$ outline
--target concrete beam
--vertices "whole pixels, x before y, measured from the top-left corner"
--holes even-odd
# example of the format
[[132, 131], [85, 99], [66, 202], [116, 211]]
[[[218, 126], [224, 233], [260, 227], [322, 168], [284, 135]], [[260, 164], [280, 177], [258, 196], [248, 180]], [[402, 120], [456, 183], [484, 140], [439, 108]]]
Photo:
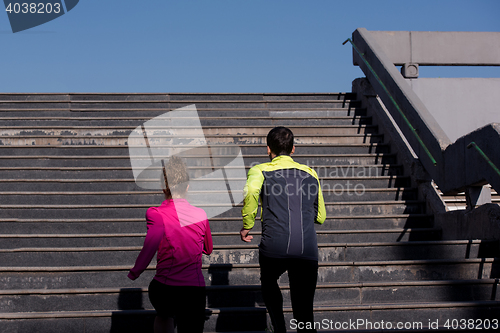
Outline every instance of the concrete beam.
[[415, 63], [423, 66], [500, 66], [500, 32], [433, 32], [411, 31], [370, 31], [370, 33], [377, 43], [385, 52], [393, 64], [401, 66], [407, 63]]

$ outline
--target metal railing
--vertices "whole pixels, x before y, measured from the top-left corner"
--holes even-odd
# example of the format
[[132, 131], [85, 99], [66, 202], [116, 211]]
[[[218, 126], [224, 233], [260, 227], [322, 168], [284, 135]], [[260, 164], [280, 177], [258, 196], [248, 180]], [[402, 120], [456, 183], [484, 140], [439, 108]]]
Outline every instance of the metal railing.
[[473, 147], [474, 147], [485, 160], [493, 169], [500, 177], [500, 170], [491, 160], [483, 151], [473, 140], [472, 142], [467, 145], [468, 150], [469, 149]]

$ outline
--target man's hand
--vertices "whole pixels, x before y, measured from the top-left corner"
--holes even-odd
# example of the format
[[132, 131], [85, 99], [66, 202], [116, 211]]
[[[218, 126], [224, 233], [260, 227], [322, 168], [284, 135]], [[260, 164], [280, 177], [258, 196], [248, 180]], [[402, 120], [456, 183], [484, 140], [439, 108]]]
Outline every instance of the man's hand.
[[253, 236], [249, 235], [249, 233], [251, 229], [248, 229], [242, 228], [240, 231], [241, 240], [245, 242], [251, 242], [251, 241], [253, 238]]

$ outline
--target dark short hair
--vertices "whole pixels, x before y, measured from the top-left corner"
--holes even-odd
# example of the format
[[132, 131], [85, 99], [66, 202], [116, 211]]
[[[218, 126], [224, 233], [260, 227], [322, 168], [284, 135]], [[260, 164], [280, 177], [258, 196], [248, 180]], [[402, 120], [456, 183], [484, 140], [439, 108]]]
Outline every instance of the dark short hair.
[[275, 127], [268, 133], [267, 138], [267, 144], [270, 148], [271, 152], [278, 156], [283, 155], [290, 155], [292, 151], [294, 143], [294, 136], [291, 130], [285, 127]]

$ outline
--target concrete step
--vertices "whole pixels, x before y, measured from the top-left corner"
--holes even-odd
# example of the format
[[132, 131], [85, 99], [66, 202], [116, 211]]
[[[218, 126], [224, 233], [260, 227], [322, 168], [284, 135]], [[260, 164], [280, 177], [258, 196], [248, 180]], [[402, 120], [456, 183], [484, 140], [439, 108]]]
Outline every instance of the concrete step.
[[[398, 229], [399, 228], [383, 229], [364, 229], [356, 230], [352, 228], [345, 230], [327, 230], [323, 233], [331, 235], [328, 239], [332, 238], [331, 243], [350, 242], [355, 242], [357, 241], [361, 243], [376, 242], [393, 242], [408, 241], [431, 240], [437, 240], [441, 239], [441, 230], [434, 228], [428, 228], [420, 226], [419, 227]], [[328, 241], [320, 241], [323, 243], [328, 243]]]
[[[92, 173], [78, 174], [79, 178], [73, 178], [76, 174], [62, 174], [60, 178], [49, 178], [49, 174], [38, 173], [39, 178], [35, 177], [23, 178], [12, 178], [2, 179], [4, 186], [1, 192], [9, 192], [13, 195], [23, 195], [25, 191], [48, 192], [53, 191], [58, 192], [63, 191], [74, 192], [83, 196], [87, 192], [98, 192], [118, 195], [122, 192], [128, 196], [132, 191], [139, 195], [153, 194], [141, 189], [135, 182], [131, 172], [126, 178], [118, 178], [120, 174], [113, 175], [109, 178], [101, 178], [99, 173], [93, 175]], [[366, 191], [373, 190], [404, 189], [408, 189], [411, 184], [409, 176], [377, 176], [375, 177], [320, 177], [320, 183], [325, 196], [330, 194], [338, 196], [342, 196], [345, 191], [355, 192], [360, 196], [364, 195]], [[193, 169], [190, 182], [192, 191], [187, 193], [191, 196], [202, 195], [200, 192], [221, 190], [219, 184], [225, 184], [226, 180], [222, 178], [194, 178], [208, 169], [204, 168], [199, 170]], [[233, 184], [241, 184], [242, 191], [246, 180], [246, 178], [227, 178]], [[154, 184], [158, 183], [160, 179], [144, 178], [142, 182]], [[33, 187], [28, 190], [24, 190], [26, 183]], [[78, 184], [78, 188], [70, 184]], [[9, 177], [7, 173], [2, 177]], [[236, 187], [233, 191], [239, 191]], [[20, 174], [12, 176], [23, 176]], [[131, 199], [132, 204], [135, 199]], [[83, 178], [86, 176], [91, 178]]]
[[[106, 154], [113, 156], [121, 156], [119, 155], [129, 156], [129, 146], [123, 145], [124, 146], [115, 145], [111, 146], [97, 145], [67, 145], [53, 146], [49, 145], [37, 146], [12, 146], [0, 145], [0, 152], [3, 155], [57, 155], [64, 156], [73, 155], [88, 156]], [[296, 144], [297, 156], [302, 152], [309, 154], [370, 154], [374, 153], [379, 154], [390, 153], [390, 148], [388, 144], [380, 143], [367, 143], [363, 144], [327, 144], [323, 145], [311, 144]], [[266, 149], [266, 145], [246, 144], [237, 144], [243, 155], [250, 155], [261, 154]], [[158, 149], [177, 148], [184, 148], [187, 146], [177, 145], [154, 146]], [[208, 161], [211, 159], [204, 158]], [[189, 158], [187, 154], [185, 158]], [[234, 155], [230, 160], [234, 159]]]
[[[328, 230], [321, 225], [316, 225], [317, 238], [319, 243], [334, 245], [336, 246], [340, 243], [356, 243], [371, 244], [379, 242], [386, 244], [393, 242], [420, 241], [438, 240], [441, 239], [441, 230], [433, 228], [394, 229], [384, 229], [346, 230]], [[239, 225], [235, 224], [232, 231], [217, 231], [212, 233], [213, 235], [214, 244], [237, 245], [242, 245], [238, 229]], [[252, 243], [259, 244], [261, 233], [257, 230], [253, 230], [251, 234], [254, 236]], [[214, 225], [217, 229], [217, 224]]]
[[200, 100], [230, 100], [234, 101], [243, 100], [299, 100], [303, 99], [312, 100], [318, 99], [323, 100], [351, 100], [356, 98], [356, 94], [350, 93], [0, 93], [0, 101], [50, 101], [54, 100], [63, 101], [96, 101], [100, 100], [111, 101], [159, 101]]
[[[198, 118], [192, 118], [186, 117], [185, 120], [199, 121], [203, 127], [227, 126], [265, 126], [269, 127], [278, 126], [295, 126], [300, 125], [307, 126], [318, 125], [322, 126], [327, 125], [370, 125], [372, 121], [371, 117], [356, 115], [349, 115], [349, 110], [337, 111], [338, 116], [324, 116], [325, 112], [318, 111], [314, 113], [307, 111], [296, 111], [296, 113], [302, 112], [302, 115], [297, 114], [293, 117], [287, 116], [279, 111], [263, 112], [258, 116], [249, 113], [249, 116], [236, 116], [233, 111], [233, 116], [231, 117], [228, 112], [218, 112], [219, 116], [213, 116], [207, 111], [202, 114], [209, 114], [209, 116]], [[78, 117], [63, 119], [61, 117], [41, 118], [26, 117], [24, 114], [14, 118], [8, 113], [8, 117], [2, 119], [2, 128], [0, 132], [2, 136], [7, 135], [20, 135], [23, 127], [28, 129], [28, 131], [34, 132], [36, 128], [58, 127], [59, 128], [76, 126], [80, 127], [84, 126], [92, 128], [98, 128], [102, 126], [124, 127], [127, 128], [140, 126], [147, 121], [153, 118], [139, 117], [136, 116], [127, 118], [121, 117]], [[43, 132], [51, 132], [50, 128], [43, 130]]]
[[405, 200], [401, 201], [364, 201], [354, 202], [356, 201], [348, 202], [330, 202], [326, 203], [327, 215], [347, 215], [360, 216], [382, 214], [380, 215], [401, 214], [421, 214], [425, 212], [424, 202], [411, 200]]
[[358, 107], [360, 102], [347, 100], [319, 99], [310, 99], [296, 100], [292, 99], [258, 100], [215, 100], [193, 99], [187, 99], [185, 100], [168, 101], [148, 100], [118, 100], [114, 101], [110, 100], [61, 100], [39, 101], [34, 100], [30, 101], [23, 101], [15, 100], [3, 101], [0, 105], [0, 109], [7, 110], [40, 109], [44, 110], [61, 109], [76, 111], [94, 110], [98, 109], [103, 110], [113, 110], [160, 109], [166, 112], [195, 104], [197, 109], [215, 109], [219, 108], [228, 109], [264, 109], [313, 108], [343, 108], [347, 106]]
[[[141, 126], [143, 124], [138, 122], [135, 126], [124, 126], [110, 125], [106, 126], [102, 124], [98, 126], [56, 126], [52, 125], [48, 126], [1, 126], [0, 133], [4, 136], [18, 135], [23, 136], [37, 135], [72, 136], [78, 135], [83, 136], [101, 136], [118, 135], [127, 136], [135, 130], [137, 126]], [[294, 132], [294, 136], [298, 138], [309, 136], [316, 136], [370, 134], [377, 134], [378, 127], [374, 125], [364, 124], [352, 124], [352, 118], [348, 118], [349, 123], [344, 125], [312, 125], [308, 126], [300, 125], [293, 125], [287, 126]], [[233, 126], [223, 125], [219, 124], [215, 126], [203, 126], [203, 132], [205, 136], [240, 136], [243, 134], [265, 137], [272, 126], [268, 124], [262, 125], [247, 125], [240, 123], [238, 127]], [[189, 126], [170, 126], [168, 127], [159, 125], [157, 126], [148, 126], [148, 129], [155, 130], [156, 135], [160, 137], [167, 137], [172, 134], [171, 131], [174, 130], [177, 137], [185, 137], [189, 138], [193, 137], [193, 128]], [[142, 135], [141, 131], [136, 133]]]
[[[0, 234], [0, 239], [2, 243], [2, 249], [31, 248], [81, 247], [106, 247], [129, 246], [142, 246], [145, 235], [145, 222], [143, 222], [139, 232], [133, 233], [120, 232], [108, 233], [41, 233], [43, 234], [29, 233], [25, 234], [19, 233]], [[429, 240], [438, 240], [441, 234], [439, 229], [429, 228], [374, 230], [360, 230], [356, 231], [348, 230], [326, 230], [318, 224], [317, 229], [318, 242], [326, 244], [343, 243], [391, 242]], [[218, 246], [231, 245], [235, 246], [242, 245], [239, 234], [239, 224], [235, 223], [231, 231], [219, 230], [218, 224], [211, 224], [213, 243]], [[255, 230], [251, 232], [254, 237], [252, 244], [259, 244], [261, 234], [259, 230]]]
[[[322, 332], [337, 332], [342, 325], [367, 332], [387, 330], [387, 326], [393, 329], [405, 329], [427, 332], [436, 331], [433, 327], [438, 327], [438, 331], [450, 331], [453, 320], [449, 318], [468, 318], [481, 319], [491, 327], [498, 310], [498, 301], [469, 301], [467, 302], [447, 302], [375, 305], [339, 306], [321, 306], [315, 307], [315, 323]], [[101, 311], [79, 311], [5, 314], [0, 317], [2, 325], [12, 331], [34, 331], [46, 328], [55, 333], [68, 332], [68, 328], [72, 328], [71, 332], [85, 332], [92, 327], [94, 332], [151, 332], [155, 312], [151, 310], [103, 310]], [[207, 318], [203, 331], [210, 332], [220, 331], [231, 332], [264, 332], [267, 326], [268, 318], [263, 307], [248, 307], [242, 308], [225, 307], [206, 309]], [[295, 324], [292, 320], [291, 307], [284, 308], [286, 322]]]
[[[57, 233], [61, 235], [68, 234], [114, 233], [140, 233], [145, 231], [146, 221], [144, 216], [141, 218], [111, 218], [107, 219], [101, 218], [92, 219], [79, 217], [75, 217], [68, 219], [44, 219], [36, 218], [30, 219], [8, 218], [0, 219], [0, 234], [46, 234]], [[220, 223], [221, 227], [225, 227], [230, 224], [234, 226], [237, 222], [230, 223], [226, 220]], [[214, 222], [212, 218], [210, 224], [216, 224], [220, 221]]]
[[[25, 166], [23, 167], [0, 167], [0, 179], [105, 179], [118, 179], [133, 178], [132, 167], [65, 167]], [[319, 178], [362, 178], [386, 176], [403, 176], [403, 165], [340, 165], [336, 166], [328, 165], [316, 165], [311, 167], [317, 174]], [[191, 177], [197, 177], [208, 173], [212, 171], [213, 167], [191, 166], [187, 168]], [[251, 166], [246, 166], [246, 173]], [[200, 172], [199, 176], [196, 172]]]
[[[90, 136], [78, 134], [60, 135], [53, 135], [49, 134], [37, 135], [1, 134], [0, 144], [7, 146], [24, 146], [28, 145], [43, 146], [49, 145], [53, 146], [68, 145], [99, 145], [114, 146], [129, 145], [129, 140], [128, 135], [99, 134]], [[321, 144], [354, 144], [381, 143], [383, 140], [383, 135], [369, 134], [340, 134], [297, 137], [295, 141], [297, 145], [321, 142]], [[206, 143], [210, 145], [235, 144], [241, 145], [248, 144], [256, 144], [261, 145], [266, 143], [266, 137], [258, 137], [251, 135], [235, 135], [233, 136], [206, 136]], [[165, 143], [170, 142], [174, 143], [179, 140], [177, 136], [155, 136], [155, 139], [161, 140]]]
[[365, 183], [360, 180], [356, 180], [348, 182], [337, 182], [328, 189], [325, 185], [324, 187], [323, 194], [324, 200], [341, 202], [358, 201], [377, 201], [375, 200], [388, 201], [392, 200], [399, 201], [414, 201], [418, 199], [418, 193], [417, 189], [400, 187], [388, 188], [372, 188], [364, 187]]
[[[74, 217], [66, 219], [54, 218], [56, 219], [46, 219], [36, 218], [30, 219], [8, 218], [0, 219], [0, 234], [48, 234], [57, 233], [62, 235], [67, 234], [117, 233], [140, 233], [145, 232], [146, 223], [144, 217], [134, 218], [97, 218], [93, 219], [85, 218]], [[332, 230], [338, 230], [342, 232], [346, 230], [356, 231], [361, 230], [379, 230], [413, 228], [432, 228], [432, 216], [424, 214], [404, 214], [401, 215], [333, 216], [329, 215], [323, 225], [318, 225], [316, 229]], [[212, 231], [233, 231], [239, 229], [241, 225], [241, 218], [236, 217], [232, 218], [215, 217], [210, 219], [210, 223]], [[260, 231], [260, 219], [258, 215], [253, 231]]]
[[[26, 155], [26, 150], [17, 150], [11, 155], [0, 155], [0, 167], [24, 167], [28, 166], [53, 167], [130, 167], [130, 161], [129, 156], [123, 155], [106, 155], [100, 150], [89, 156], [71, 155], [48, 155], [42, 154]], [[294, 159], [296, 162], [308, 165], [311, 167], [328, 164], [333, 166], [344, 165], [353, 165], [360, 166], [373, 165], [391, 165], [397, 163], [396, 153], [371, 153], [369, 154], [295, 154]], [[261, 154], [245, 155], [244, 158], [245, 165], [249, 166], [269, 161], [268, 157]], [[188, 166], [195, 165], [196, 157], [186, 157], [185, 161]], [[223, 162], [222, 156], [215, 156], [216, 160]]]
[[[497, 292], [498, 279], [485, 279], [481, 280], [422, 281], [412, 282], [341, 283], [331, 283], [319, 284], [316, 289], [315, 306], [348, 305], [360, 305], [429, 302], [463, 302], [472, 299], [476, 301], [500, 301], [500, 296]], [[66, 289], [4, 290], [0, 292], [0, 313], [8, 313], [60, 311], [132, 310], [153, 309], [147, 294], [147, 287], [140, 288], [100, 288]], [[243, 285], [239, 286], [213, 285], [207, 287], [207, 308], [232, 307], [264, 307], [262, 298], [260, 285]], [[281, 285], [285, 307], [291, 306], [289, 285]]]
[[[426, 214], [378, 214], [372, 215], [368, 214], [363, 216], [347, 215], [338, 215], [327, 215], [327, 219], [322, 226], [327, 230], [354, 230], [352, 231], [371, 229], [414, 228], [431, 228], [433, 225], [433, 216]], [[221, 220], [219, 223], [223, 223]]]
[[122, 102], [137, 102], [144, 101], [148, 102], [163, 101], [254, 101], [307, 100], [323, 100], [342, 101], [354, 99], [356, 95], [352, 93], [62, 93], [54, 94], [22, 93], [18, 94], [4, 93], [0, 98], [1, 101], [102, 101], [111, 102], [115, 101]]
[[[500, 296], [497, 290], [499, 279], [453, 280], [429, 281], [394, 281], [363, 283], [322, 283], [317, 285], [315, 297], [315, 305], [320, 306], [337, 305], [351, 305], [391, 303], [402, 303], [467, 301], [471, 299], [486, 301], [500, 301]], [[249, 285], [235, 286], [213, 285], [207, 287], [207, 307], [234, 306], [263, 306], [260, 285]], [[291, 306], [289, 287], [288, 283], [280, 286], [286, 308]], [[14, 291], [5, 291], [6, 295], [14, 295]], [[142, 293], [146, 293], [148, 288], [141, 288]], [[46, 293], [50, 295], [50, 291], [40, 290], [41, 293]], [[115, 290], [115, 294], [119, 294], [120, 290]], [[85, 289], [81, 289], [81, 293], [85, 293]], [[58, 290], [54, 292], [57, 296]], [[136, 289], [136, 294], [140, 291]], [[143, 299], [147, 298], [146, 294]]]
[[[25, 204], [52, 204], [56, 203], [61, 204], [120, 204], [125, 203], [136, 204], [161, 203], [164, 199], [164, 193], [156, 191], [140, 191], [131, 184], [127, 184], [130, 191], [106, 191], [108, 184], [99, 180], [95, 181], [102, 187], [97, 189], [97, 185], [89, 180], [87, 186], [83, 185], [80, 189], [91, 189], [91, 186], [100, 191], [70, 192], [69, 187], [76, 187], [83, 182], [73, 180], [67, 188], [66, 183], [55, 180], [48, 182], [33, 181], [15, 182], [8, 180], [3, 190], [0, 194], [0, 201], [4, 204], [16, 204], [21, 202]], [[323, 184], [323, 200], [340, 202], [359, 201], [394, 200], [398, 201], [405, 200], [417, 200], [417, 190], [409, 188], [364, 188], [365, 182], [355, 181], [335, 183], [331, 190], [329, 183]], [[186, 198], [195, 205], [206, 200], [207, 196], [225, 195], [228, 191], [217, 191], [190, 191]], [[10, 189], [23, 189], [30, 186], [34, 192], [6, 192]], [[243, 191], [230, 191], [233, 196], [237, 194], [243, 196]], [[124, 188], [113, 183], [111, 189]], [[119, 185], [125, 183], [118, 181]], [[41, 189], [46, 191], [38, 191]]]
[[[319, 262], [318, 284], [333, 282], [340, 283], [403, 281], [465, 280], [480, 279], [495, 279], [500, 277], [499, 258], [476, 258], [474, 259], [438, 259], [416, 260], [388, 260], [345, 262]], [[135, 259], [126, 265], [118, 265], [110, 258], [107, 266], [42, 266], [38, 265], [27, 267], [16, 266], [0, 267], [0, 289], [4, 290], [21, 289], [61, 289], [84, 288], [124, 288], [147, 287], [155, 273], [155, 265], [150, 265], [146, 271], [141, 275], [140, 280], [132, 281], [127, 278], [128, 271], [133, 265]], [[215, 264], [203, 265], [203, 272], [207, 285], [243, 285], [260, 284], [258, 264]], [[281, 277], [280, 282], [284, 284], [288, 283], [288, 278], [286, 274]]]
[[[92, 219], [99, 218], [142, 218], [149, 207], [159, 205], [162, 201], [145, 204], [95, 204], [90, 205], [80, 204], [69, 204], [65, 205], [57, 204], [32, 204], [28, 205], [20, 204], [0, 204], [0, 218], [10, 218], [14, 216], [21, 219], [44, 218], [52, 219], [57, 218], [71, 218], [77, 216], [85, 216]], [[403, 201], [373, 201], [329, 202], [325, 203], [327, 215], [353, 215], [358, 216], [382, 214], [382, 215], [397, 214], [420, 214], [424, 212], [425, 208], [425, 202], [409, 200]], [[209, 216], [214, 209], [220, 209], [225, 207], [229, 210], [219, 215], [221, 217], [240, 217], [242, 205], [240, 204], [234, 206], [224, 203], [219, 203], [215, 204], [200, 204], [199, 207], [203, 208]]]
[[[110, 262], [120, 265], [133, 264], [142, 247], [143, 238], [139, 235], [120, 238], [116, 237], [94, 237], [81, 240], [77, 238], [73, 239], [74, 244], [70, 247], [45, 247], [37, 246], [39, 239], [35, 239], [31, 247], [4, 248], [0, 250], [0, 266], [4, 267], [35, 266], [57, 266], [60, 262], [78, 266], [106, 265]], [[365, 260], [414, 260], [437, 259], [455, 259], [483, 257], [493, 257], [498, 255], [498, 242], [472, 241], [411, 241], [407, 242], [365, 243], [319, 243], [319, 261], [324, 262], [355, 262]], [[209, 256], [203, 256], [201, 261], [205, 264], [258, 264], [258, 245], [239, 244], [235, 245], [214, 245], [214, 252]], [[70, 237], [55, 237], [50, 243], [63, 243]], [[5, 238], [2, 240], [10, 240], [7, 245], [16, 246], [16, 238]], [[121, 240], [128, 245], [106, 246], [106, 243], [120, 243]], [[237, 235], [230, 235], [236, 239]]]
[[[162, 109], [150, 109], [146, 108], [129, 110], [103, 109], [87, 109], [78, 111], [63, 109], [2, 109], [0, 103], [0, 117], [5, 120], [4, 126], [10, 126], [14, 125], [29, 126], [33, 122], [33, 126], [40, 125], [46, 122], [50, 125], [57, 125], [57, 122], [65, 121], [60, 125], [67, 125], [67, 121], [75, 122], [81, 120], [86, 122], [98, 120], [107, 121], [120, 121], [129, 120], [133, 124], [139, 123], [139, 125], [151, 119], [164, 114], [169, 111]], [[204, 118], [208, 120], [215, 118], [239, 118], [243, 120], [265, 118], [270, 118], [278, 120], [282, 118], [295, 118], [299, 119], [304, 117], [319, 118], [327, 119], [333, 117], [360, 117], [367, 116], [366, 109], [348, 105], [344, 107], [332, 108], [293, 108], [275, 109], [271, 110], [267, 109], [247, 109], [215, 108], [203, 109], [197, 108], [198, 115], [203, 125], [206, 125]]]
[[[145, 232], [146, 228], [145, 217], [140, 218], [125, 218], [121, 219], [115, 218], [80, 219], [76, 218], [64, 219], [1, 219], [1, 235], [27, 235], [44, 235], [57, 234], [61, 236], [68, 235], [115, 234], [119, 233], [128, 234], [140, 234]], [[400, 216], [388, 216], [384, 218], [379, 216], [334, 218], [329, 215], [323, 225], [316, 225], [317, 232], [337, 234], [357, 234], [356, 238], [362, 237], [363, 233], [375, 233], [379, 231], [394, 240], [390, 234], [398, 234], [403, 235], [402, 241], [411, 236], [410, 232], [403, 233], [403, 230], [432, 230], [432, 217], [425, 215], [404, 215]], [[239, 230], [241, 225], [241, 218], [224, 218], [216, 217], [209, 220], [213, 232], [235, 232]], [[255, 233], [260, 232], [261, 227], [258, 216], [253, 230]]]
[[[37, 146], [33, 145], [22, 145], [18, 146], [0, 145], [0, 150], [5, 156], [10, 155], [75, 155], [86, 156], [106, 154], [111, 156], [116, 155], [118, 156], [123, 155], [129, 156], [130, 149], [137, 148], [141, 154], [147, 154], [147, 150], [144, 145], [100, 145], [93, 143], [92, 144], [60, 145], [55, 146], [50, 144]], [[370, 154], [374, 153], [381, 154], [390, 152], [388, 144], [374, 142], [372, 143], [326, 143], [323, 145], [319, 145], [304, 143], [296, 144], [297, 155], [312, 154]], [[212, 157], [231, 158], [231, 161], [240, 151], [244, 155], [252, 155], [261, 154], [266, 148], [266, 144], [250, 144], [244, 143], [236, 145], [229, 143], [210, 145], [212, 152]], [[204, 142], [200, 143], [196, 142], [196, 145], [170, 144], [155, 145], [154, 149], [163, 149], [167, 150], [176, 149], [193, 149], [190, 151], [184, 152], [182, 157], [188, 159], [192, 156], [208, 160], [206, 150], [196, 150], [193, 148], [199, 148], [204, 146]], [[149, 159], [149, 155], [133, 155], [136, 159], [140, 158]]]
[[[417, 240], [425, 237], [416, 230], [411, 230], [409, 237], [410, 241], [383, 242], [332, 244], [322, 243], [319, 249], [320, 260], [327, 262], [331, 262], [371, 260], [375, 261], [380, 260], [412, 260], [443, 259], [482, 258], [498, 256], [498, 242], [494, 241], [450, 241], [429, 240], [423, 241]], [[428, 240], [433, 238], [432, 232], [436, 233], [439, 231], [424, 230], [420, 233], [427, 232], [431, 234]], [[403, 238], [405, 231], [398, 236]], [[412, 242], [412, 236], [416, 240]]]

